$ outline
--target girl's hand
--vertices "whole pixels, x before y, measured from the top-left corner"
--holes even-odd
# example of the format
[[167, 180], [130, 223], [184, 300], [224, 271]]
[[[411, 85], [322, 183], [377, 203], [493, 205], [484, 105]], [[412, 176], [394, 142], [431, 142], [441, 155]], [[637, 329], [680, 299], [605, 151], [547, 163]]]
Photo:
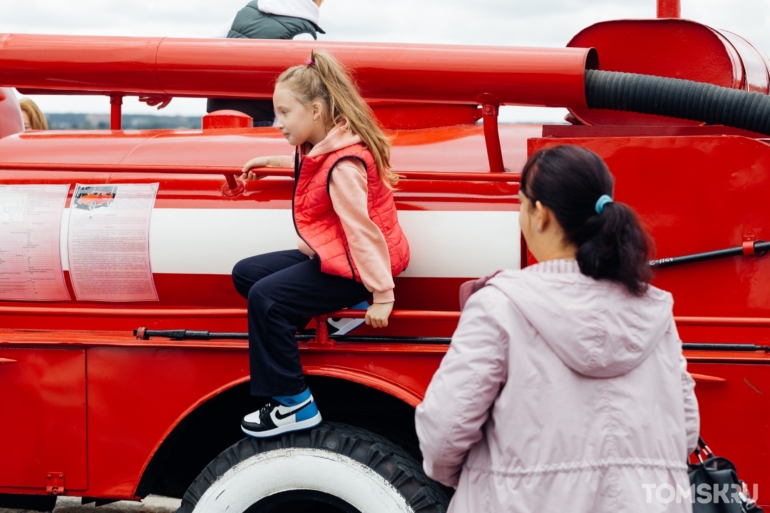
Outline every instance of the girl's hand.
[[387, 303], [375, 303], [371, 305], [367, 311], [365, 318], [366, 324], [376, 328], [382, 328], [387, 327], [389, 315], [391, 314], [393, 307], [393, 302]]
[[264, 177], [255, 175], [254, 173], [250, 171], [252, 168], [265, 167], [269, 166], [269, 157], [256, 157], [247, 162], [243, 167], [243, 173], [240, 178], [243, 179], [254, 180], [258, 180]]

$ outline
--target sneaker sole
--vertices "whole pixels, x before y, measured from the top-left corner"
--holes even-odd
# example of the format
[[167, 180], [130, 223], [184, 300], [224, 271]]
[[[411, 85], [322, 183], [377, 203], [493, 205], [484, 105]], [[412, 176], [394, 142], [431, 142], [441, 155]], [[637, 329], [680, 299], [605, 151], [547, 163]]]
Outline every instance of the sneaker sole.
[[280, 435], [289, 432], [298, 431], [312, 428], [318, 426], [323, 420], [319, 411], [313, 418], [279, 427], [268, 431], [260, 432], [256, 432], [248, 430], [242, 426], [241, 427], [242, 431], [248, 436], [256, 438], [267, 438]]

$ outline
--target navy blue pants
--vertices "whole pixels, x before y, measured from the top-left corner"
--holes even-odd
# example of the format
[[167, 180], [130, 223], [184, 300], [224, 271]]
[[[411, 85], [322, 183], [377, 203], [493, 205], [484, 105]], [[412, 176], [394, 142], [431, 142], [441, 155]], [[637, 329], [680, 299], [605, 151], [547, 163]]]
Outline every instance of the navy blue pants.
[[260, 255], [242, 260], [235, 265], [232, 276], [237, 291], [248, 300], [249, 349], [251, 380], [251, 393], [256, 396], [298, 395], [306, 386], [300, 361], [295, 332], [307, 324], [309, 316], [322, 314], [355, 305], [369, 298], [371, 294], [362, 283], [321, 272], [319, 258], [310, 259], [298, 250], [287, 250]]

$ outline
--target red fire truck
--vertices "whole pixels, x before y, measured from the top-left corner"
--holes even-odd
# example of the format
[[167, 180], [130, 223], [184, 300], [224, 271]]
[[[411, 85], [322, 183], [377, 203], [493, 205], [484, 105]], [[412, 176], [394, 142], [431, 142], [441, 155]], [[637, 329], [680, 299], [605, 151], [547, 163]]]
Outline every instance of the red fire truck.
[[[182, 512], [306, 511], [417, 512], [444, 512], [449, 493], [423, 475], [412, 415], [445, 351], [459, 316], [458, 285], [499, 268], [520, 268], [532, 263], [517, 225], [519, 171], [531, 152], [556, 144], [579, 144], [600, 153], [616, 177], [616, 198], [633, 206], [654, 238], [658, 262], [654, 284], [675, 294], [675, 317], [700, 401], [703, 436], [715, 450], [733, 460], [761, 504], [770, 504], [770, 474], [767, 469], [770, 434], [770, 261], [762, 258], [770, 238], [770, 145], [770, 60], [743, 37], [680, 18], [678, 0], [658, 0], [658, 19], [608, 21], [585, 28], [564, 48], [534, 48], [28, 35], [0, 34], [0, 194], [0, 333], [0, 506], [51, 511], [58, 495], [72, 495], [101, 505], [114, 500], [138, 500], [151, 493], [183, 498]], [[238, 420], [256, 406], [249, 394], [245, 303], [232, 287], [230, 271], [239, 258], [294, 245], [291, 217], [293, 170], [263, 169], [264, 180], [244, 184], [237, 177], [244, 162], [257, 155], [292, 153], [276, 129], [251, 127], [250, 118], [228, 110], [205, 115], [200, 130], [121, 130], [121, 103], [124, 96], [269, 98], [278, 72], [303, 61], [312, 47], [325, 48], [353, 70], [365, 96], [393, 138], [393, 169], [404, 177], [396, 194], [400, 219], [412, 246], [411, 268], [396, 280], [397, 308], [386, 331], [360, 328], [344, 336], [330, 335], [323, 316], [296, 335], [307, 377], [326, 422], [315, 429], [265, 440], [243, 439]], [[100, 277], [72, 254], [75, 217], [102, 214], [72, 208], [77, 186], [158, 184], [145, 241], [156, 301], [117, 301], [76, 294], [78, 281]], [[111, 98], [111, 131], [23, 131], [12, 86], [24, 94], [92, 94]], [[64, 299], [36, 302], [22, 292], [40, 276], [30, 259], [12, 260], [19, 251], [41, 251], [2, 224], [24, 222], [34, 186], [63, 186], [61, 204], [47, 220], [51, 277], [60, 269]], [[568, 125], [498, 125], [499, 105], [568, 107]], [[104, 270], [104, 289], [120, 295], [127, 284]], [[331, 317], [361, 317], [363, 312], [343, 311]]]

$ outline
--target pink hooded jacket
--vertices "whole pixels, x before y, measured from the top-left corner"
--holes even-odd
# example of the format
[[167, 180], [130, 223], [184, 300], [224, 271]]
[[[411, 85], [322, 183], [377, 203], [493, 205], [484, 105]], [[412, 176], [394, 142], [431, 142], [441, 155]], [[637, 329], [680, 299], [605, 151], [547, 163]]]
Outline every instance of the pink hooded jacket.
[[575, 261], [556, 260], [538, 264], [519, 271], [502, 271], [470, 288], [479, 288], [468, 300], [449, 349], [416, 412], [416, 425], [426, 473], [439, 482], [457, 488], [449, 512], [541, 512], [604, 513], [692, 512], [688, 499], [659, 503], [657, 497], [668, 498], [668, 486], [688, 492], [687, 457], [698, 441], [699, 419], [693, 379], [688, 375], [672, 313], [672, 296], [652, 286], [644, 297], [633, 297], [620, 285], [582, 275]]

